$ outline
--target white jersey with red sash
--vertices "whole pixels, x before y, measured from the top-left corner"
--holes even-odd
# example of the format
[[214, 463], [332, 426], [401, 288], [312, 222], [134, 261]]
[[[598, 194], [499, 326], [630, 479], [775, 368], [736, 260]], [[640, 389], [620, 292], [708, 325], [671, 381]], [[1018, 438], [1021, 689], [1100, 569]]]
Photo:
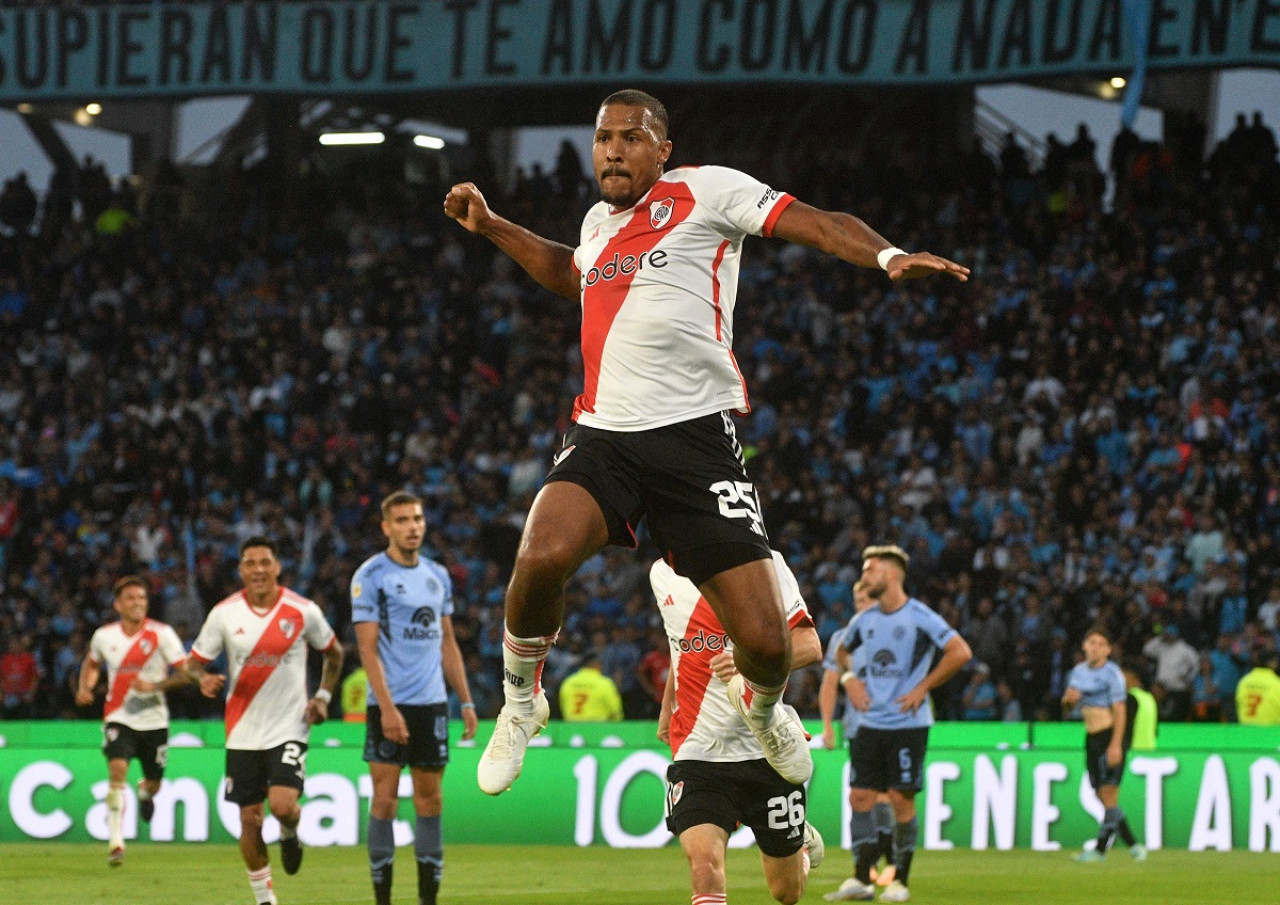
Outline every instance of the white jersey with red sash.
[[[675, 683], [675, 702], [670, 725], [670, 741], [674, 760], [733, 762], [761, 759], [765, 753], [729, 700], [726, 685], [713, 674], [709, 663], [716, 654], [732, 649], [731, 641], [711, 607], [693, 583], [677, 574], [661, 559], [652, 566], [650, 578], [671, 648], [671, 667]], [[813, 624], [796, 580], [780, 554], [775, 551], [773, 555], [789, 628]]]
[[213, 607], [192, 648], [191, 655], [205, 665], [225, 651], [228, 664], [225, 717], [226, 748], [243, 750], [268, 750], [289, 741], [306, 741], [309, 732], [305, 717], [307, 702], [307, 646], [325, 651], [336, 638], [318, 605], [282, 586], [274, 604], [264, 612], [252, 609], [241, 590]]
[[732, 351], [741, 249], [745, 235], [770, 236], [778, 218], [794, 198], [734, 169], [711, 166], [666, 172], [634, 207], [616, 211], [601, 201], [586, 214], [573, 264], [580, 275], [582, 314], [581, 342], [585, 388], [575, 402], [573, 417], [581, 425], [615, 431], [635, 431], [651, 429], [726, 410], [749, 411], [746, 388]]
[[160, 692], [146, 693], [138, 692], [130, 687], [136, 677], [152, 682], [162, 682], [168, 675], [170, 666], [178, 666], [185, 658], [185, 652], [175, 631], [167, 624], [147, 618], [138, 631], [131, 635], [125, 633], [123, 623], [117, 622], [98, 627], [90, 640], [89, 655], [99, 666], [106, 665], [108, 690], [104, 708], [104, 722], [118, 723], [139, 731], [162, 729], [168, 727], [169, 717], [165, 696]]

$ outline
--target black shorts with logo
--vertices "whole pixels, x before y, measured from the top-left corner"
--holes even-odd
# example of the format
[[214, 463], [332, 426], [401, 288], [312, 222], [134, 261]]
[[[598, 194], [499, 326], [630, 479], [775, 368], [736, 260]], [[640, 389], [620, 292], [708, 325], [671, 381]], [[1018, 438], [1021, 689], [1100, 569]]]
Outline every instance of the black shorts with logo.
[[1087, 769], [1091, 785], [1095, 790], [1105, 785], [1119, 786], [1123, 776], [1127, 751], [1122, 751], [1120, 763], [1113, 767], [1107, 763], [1106, 752], [1113, 734], [1111, 727], [1104, 730], [1086, 735], [1085, 749]]
[[226, 779], [224, 796], [226, 800], [243, 806], [262, 803], [266, 798], [270, 786], [284, 786], [302, 791], [305, 783], [305, 761], [308, 747], [306, 742], [290, 741], [271, 749], [259, 750], [226, 749]]
[[576, 424], [568, 432], [545, 482], [570, 481], [587, 489], [599, 504], [608, 523], [611, 544], [635, 547], [635, 529], [643, 516], [655, 543], [676, 572], [699, 584], [724, 570], [771, 556], [755, 486], [750, 482], [730, 414], [721, 412], [658, 428], [633, 432], [608, 431]]
[[667, 829], [676, 836], [695, 826], [712, 824], [731, 834], [742, 824], [751, 827], [761, 852], [772, 857], [785, 858], [802, 848], [806, 818], [806, 792], [804, 786], [790, 783], [780, 777], [764, 759], [732, 762], [676, 761], [668, 768], [665, 810]]
[[162, 780], [167, 759], [168, 747], [168, 728], [149, 730], [137, 730], [120, 723], [108, 722], [103, 726], [104, 736], [103, 753], [108, 760], [117, 759], [129, 760], [135, 758], [139, 760], [145, 779], [155, 781]]
[[928, 727], [893, 729], [879, 729], [861, 726], [854, 738], [849, 740], [850, 762], [850, 774], [849, 783], [851, 787], [887, 792], [891, 789], [915, 793], [923, 788], [923, 769], [929, 732]]
[[366, 738], [362, 756], [366, 762], [423, 768], [446, 766], [449, 759], [447, 703], [429, 705], [400, 705], [399, 709], [406, 722], [409, 734], [408, 744], [401, 745], [385, 738], [382, 731], [380, 706], [370, 705], [366, 710]]

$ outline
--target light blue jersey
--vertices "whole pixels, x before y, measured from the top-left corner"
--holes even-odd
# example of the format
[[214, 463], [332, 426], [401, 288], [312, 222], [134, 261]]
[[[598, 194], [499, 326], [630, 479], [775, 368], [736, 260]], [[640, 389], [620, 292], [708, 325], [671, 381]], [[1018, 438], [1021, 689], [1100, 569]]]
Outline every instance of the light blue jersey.
[[1117, 664], [1109, 660], [1096, 668], [1090, 667], [1087, 662], [1081, 662], [1074, 666], [1068, 677], [1068, 687], [1078, 689], [1082, 694], [1077, 706], [1109, 708], [1116, 703], [1126, 702], [1127, 689], [1123, 673]]
[[[836, 658], [836, 652], [839, 647], [846, 647], [847, 633], [852, 624], [852, 619], [849, 624], [834, 632], [829, 640], [823, 662], [824, 669], [835, 672], [839, 675], [843, 675]], [[846, 740], [853, 739], [856, 735], [862, 714], [850, 704], [846, 697], [843, 716], [844, 736]], [[858, 665], [856, 658], [851, 658], [849, 669], [856, 669]]]
[[934, 653], [941, 650], [957, 633], [943, 618], [917, 599], [910, 598], [902, 607], [891, 613], [884, 613], [877, 604], [857, 615], [846, 631], [846, 645], [854, 659], [855, 673], [865, 683], [871, 702], [870, 709], [860, 716], [860, 726], [878, 729], [926, 728], [934, 723], [931, 703], [927, 701], [914, 712], [901, 712], [897, 699], [916, 687], [928, 674], [932, 666]]
[[[441, 621], [453, 613], [452, 584], [446, 568], [421, 556], [416, 567], [399, 565], [384, 552], [371, 557], [357, 569], [351, 581], [352, 623], [375, 622], [379, 624], [378, 653], [392, 698], [396, 705], [422, 705], [443, 703], [446, 699], [441, 650], [442, 636]], [[378, 704], [371, 689], [366, 699], [370, 705]]]

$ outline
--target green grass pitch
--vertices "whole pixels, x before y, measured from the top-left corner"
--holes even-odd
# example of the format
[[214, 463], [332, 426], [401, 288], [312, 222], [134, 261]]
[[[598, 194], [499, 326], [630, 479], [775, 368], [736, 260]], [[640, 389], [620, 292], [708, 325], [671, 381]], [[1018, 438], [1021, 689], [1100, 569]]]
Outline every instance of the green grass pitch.
[[[1158, 851], [1144, 864], [1133, 864], [1124, 851], [1113, 852], [1103, 864], [1078, 865], [1065, 852], [918, 852], [912, 878], [912, 902], [945, 905], [1196, 905], [1222, 902], [1234, 905], [1273, 905], [1280, 900], [1280, 858], [1273, 854]], [[103, 844], [0, 844], [0, 903], [51, 905], [253, 905], [237, 848], [227, 845], [137, 843], [130, 846], [123, 868], [108, 869]], [[685, 864], [678, 848], [622, 851], [597, 848], [482, 846], [447, 846], [442, 904], [677, 905], [690, 901]], [[309, 849], [299, 875], [284, 877], [273, 846], [276, 890], [282, 905], [331, 905], [372, 902], [364, 848]], [[765, 890], [756, 851], [730, 851], [728, 870], [730, 905], [764, 905], [773, 901]], [[822, 902], [822, 894], [838, 885], [849, 870], [848, 853], [832, 849], [826, 862], [812, 874], [804, 902]], [[397, 850], [396, 905], [416, 905], [415, 873], [409, 848]]]

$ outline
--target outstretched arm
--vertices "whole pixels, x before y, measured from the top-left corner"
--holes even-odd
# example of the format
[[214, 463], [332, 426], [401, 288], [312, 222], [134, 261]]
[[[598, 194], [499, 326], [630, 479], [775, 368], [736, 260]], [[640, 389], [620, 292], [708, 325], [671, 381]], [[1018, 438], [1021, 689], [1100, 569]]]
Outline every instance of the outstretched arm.
[[[833, 255], [855, 265], [870, 268], [880, 267], [877, 257], [880, 252], [893, 247], [890, 243], [859, 218], [848, 213], [824, 211], [795, 200], [782, 212], [773, 228], [772, 236], [808, 246]], [[892, 280], [919, 278], [943, 272], [965, 282], [968, 278], [969, 268], [927, 252], [900, 254], [889, 258], [887, 270]]]
[[460, 183], [452, 188], [445, 198], [444, 207], [446, 215], [460, 223], [464, 228], [487, 238], [513, 259], [543, 287], [556, 294], [575, 302], [580, 298], [579, 275], [573, 264], [573, 249], [547, 239], [492, 212], [479, 189], [473, 183]]

